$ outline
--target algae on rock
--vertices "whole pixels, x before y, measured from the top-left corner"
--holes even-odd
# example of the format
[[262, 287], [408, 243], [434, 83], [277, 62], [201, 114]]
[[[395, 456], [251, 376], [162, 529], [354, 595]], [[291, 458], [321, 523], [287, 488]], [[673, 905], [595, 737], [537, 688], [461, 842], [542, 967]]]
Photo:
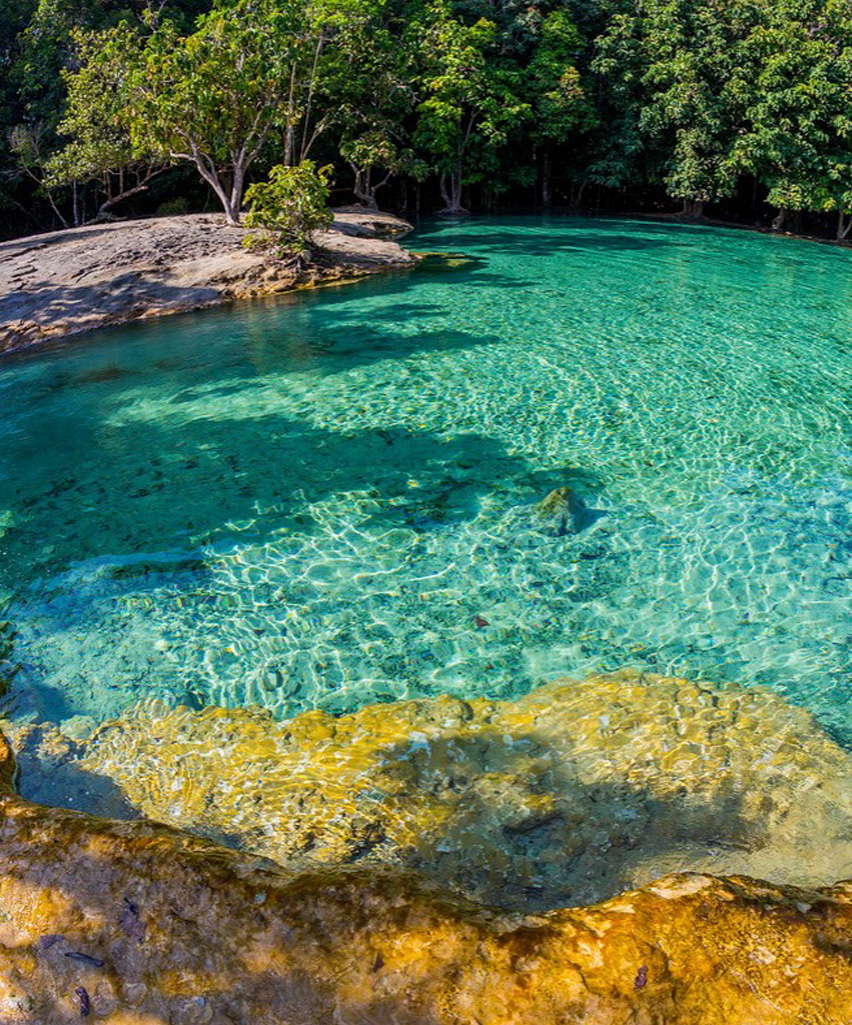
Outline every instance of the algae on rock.
[[322, 864], [392, 864], [414, 869], [470, 897], [509, 909], [542, 909], [596, 901], [678, 869], [761, 875], [779, 882], [818, 885], [852, 873], [852, 757], [826, 737], [805, 710], [792, 707], [772, 691], [697, 683], [671, 678], [625, 673], [549, 684], [514, 702], [437, 698], [374, 705], [340, 718], [314, 711], [280, 723], [260, 709], [169, 710], [156, 703], [138, 706], [81, 745], [83, 770], [116, 783], [129, 804], [149, 817], [303, 869]]
[[594, 907], [535, 915], [501, 914], [447, 894], [414, 873], [386, 868], [329, 868], [293, 875], [249, 857], [149, 823], [115, 823], [29, 804], [10, 793], [0, 798], [0, 1012], [4, 1025], [69, 1025], [80, 1020], [82, 993], [94, 1020], [114, 1025], [432, 1025], [652, 1025], [846, 1025], [852, 1018], [852, 883], [817, 892], [699, 875], [672, 876]]
[[[0, 737], [0, 1020], [6, 1025], [72, 1025], [87, 1007], [93, 1019], [112, 1025], [539, 1025], [845, 1025], [852, 1019], [852, 882], [817, 890], [697, 874], [673, 875], [591, 907], [528, 913], [497, 911], [452, 894], [420, 874], [391, 866], [316, 866], [301, 874], [150, 821], [117, 822], [31, 804], [14, 793], [12, 753]], [[573, 828], [589, 837], [585, 805], [568, 821], [577, 787], [598, 810], [620, 780], [628, 801], [642, 792], [654, 829], [675, 829], [678, 809], [699, 839], [721, 822], [718, 809], [737, 810], [743, 843], [803, 834], [805, 818], [820, 844], [827, 802], [838, 801], [838, 837], [847, 820], [847, 756], [813, 726], [808, 716], [766, 692], [719, 688], [660, 678], [601, 677], [582, 684], [554, 683], [515, 703], [439, 701], [377, 706], [338, 720], [315, 712], [278, 726], [260, 712], [174, 712], [153, 708], [128, 718], [126, 743], [118, 740], [119, 723], [97, 733], [89, 749], [93, 763], [136, 753], [144, 758], [142, 780], [158, 784], [151, 806], [176, 817], [225, 822], [228, 807], [238, 816], [236, 825], [284, 851], [284, 802], [301, 854], [366, 861], [373, 856], [417, 857], [418, 830], [455, 836], [490, 857], [497, 832], [531, 839], [563, 817], [562, 840]], [[305, 776], [316, 769], [332, 787], [322, 801]], [[455, 873], [488, 890], [470, 862], [455, 862]], [[511, 847], [502, 870], [516, 872], [521, 849]], [[211, 768], [191, 789], [188, 768]], [[264, 835], [260, 815], [274, 811], [273, 832]], [[551, 785], [562, 777], [573, 781], [563, 797]], [[752, 733], [750, 746], [729, 734], [731, 729]], [[621, 806], [624, 828], [632, 828], [629, 803]], [[167, 768], [153, 775], [159, 745]], [[515, 778], [538, 767], [526, 784]], [[471, 831], [485, 829], [478, 848]], [[603, 829], [596, 856], [606, 853]], [[343, 828], [355, 811], [361, 823]], [[748, 789], [763, 780], [766, 793]]]

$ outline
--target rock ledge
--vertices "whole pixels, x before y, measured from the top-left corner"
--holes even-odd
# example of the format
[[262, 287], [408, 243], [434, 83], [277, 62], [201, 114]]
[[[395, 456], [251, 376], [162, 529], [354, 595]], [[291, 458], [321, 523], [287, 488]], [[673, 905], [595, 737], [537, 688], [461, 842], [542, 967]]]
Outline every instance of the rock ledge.
[[249, 253], [240, 246], [246, 229], [226, 226], [222, 215], [205, 214], [157, 218], [95, 225], [0, 243], [0, 352], [30, 346], [47, 339], [144, 318], [185, 311], [337, 280], [355, 278], [385, 270], [412, 266], [417, 259], [393, 240], [411, 230], [410, 224], [390, 214], [337, 211], [332, 229], [317, 236], [322, 255], [317, 266], [300, 275], [265, 254]]
[[[824, 888], [771, 885], [742, 876], [676, 873], [589, 907], [529, 913], [521, 910], [502, 911], [454, 894], [404, 867], [323, 864], [297, 872], [149, 821], [118, 822], [33, 804], [15, 795], [13, 755], [0, 738], [0, 1021], [5, 1025], [64, 1025], [86, 1017], [113, 1025], [578, 1025], [846, 1025], [852, 1018], [852, 881]], [[590, 687], [620, 685], [625, 710], [643, 704], [643, 685], [657, 704], [637, 712], [645, 724], [662, 715], [676, 687], [681, 708], [694, 709], [691, 745], [712, 744], [729, 714], [750, 720], [752, 705], [769, 700], [736, 690], [722, 693], [681, 680], [605, 678]], [[788, 768], [797, 789], [807, 789], [808, 759], [796, 757], [796, 740], [813, 726], [796, 713], [773, 749], [778, 758], [769, 774]], [[518, 715], [540, 717], [560, 698], [560, 683], [531, 694], [522, 707], [478, 707], [502, 732]], [[638, 722], [617, 756], [642, 776], [652, 767], [642, 759], [642, 724]], [[679, 761], [690, 753], [679, 749], [663, 775], [695, 783]], [[700, 758], [711, 758], [701, 789], [730, 755], [706, 748]], [[442, 724], [457, 704], [466, 723], [464, 703], [439, 698], [434, 708]], [[317, 719], [315, 729], [352, 734], [355, 717], [341, 725]], [[814, 756], [829, 763], [846, 756], [826, 743]], [[401, 720], [417, 709], [408, 701], [400, 705]], [[768, 816], [788, 814], [781, 806], [763, 808]], [[575, 720], [577, 695], [574, 708], [562, 708], [566, 722]]]

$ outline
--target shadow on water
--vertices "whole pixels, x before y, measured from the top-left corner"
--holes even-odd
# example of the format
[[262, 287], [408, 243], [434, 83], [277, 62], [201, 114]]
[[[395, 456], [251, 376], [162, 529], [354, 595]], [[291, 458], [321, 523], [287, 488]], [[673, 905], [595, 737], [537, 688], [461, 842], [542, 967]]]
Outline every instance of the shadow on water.
[[[3, 560], [22, 583], [41, 562], [52, 569], [98, 556], [194, 549], [227, 534], [227, 523], [252, 521], [248, 536], [261, 537], [283, 527], [305, 526], [297, 518], [306, 506], [336, 492], [376, 488], [378, 500], [403, 499], [383, 512], [389, 522], [427, 522], [472, 514], [478, 495], [522, 476], [533, 493], [566, 483], [550, 474], [530, 475], [524, 460], [507, 454], [500, 442], [469, 434], [447, 440], [427, 431], [362, 429], [358, 421], [369, 417], [354, 388], [351, 397], [353, 427], [330, 431], [275, 412], [279, 392], [337, 375], [380, 361], [400, 361], [400, 374], [428, 373], [409, 357], [487, 346], [500, 340], [495, 336], [468, 330], [429, 328], [429, 320], [442, 314], [442, 305], [405, 299], [413, 276], [400, 274], [392, 285], [377, 283], [385, 304], [364, 313], [356, 292], [338, 292], [284, 305], [277, 319], [261, 304], [246, 311], [231, 337], [216, 333], [217, 324], [233, 323], [221, 314], [202, 315], [175, 352], [174, 336], [181, 318], [141, 330], [145, 347], [102, 345], [73, 349], [22, 381], [16, 416], [5, 426], [13, 442], [0, 451], [0, 477], [21, 478], [20, 467], [30, 468], [25, 482], [6, 500], [15, 522], [5, 535]], [[45, 558], [41, 533], [48, 522], [56, 532]], [[468, 277], [484, 273], [480, 265], [457, 272]], [[225, 377], [210, 373], [224, 362]]]
[[[728, 850], [744, 855], [765, 845], [770, 838], [762, 823], [745, 818], [737, 785], [713, 787], [709, 779], [691, 791], [666, 779], [668, 794], [664, 798], [627, 779], [591, 784], [582, 780], [574, 767], [568, 737], [557, 745], [547, 736], [519, 729], [508, 744], [504, 728], [483, 728], [473, 735], [433, 738], [420, 748], [407, 741], [377, 751], [385, 775], [399, 783], [406, 800], [393, 802], [402, 819], [410, 808], [412, 819], [404, 833], [411, 840], [401, 847], [402, 864], [479, 901], [505, 909], [538, 912], [560, 907], [596, 903], [672, 870], [706, 870], [710, 858]], [[369, 858], [370, 844], [351, 849], [347, 864]], [[380, 842], [384, 831], [378, 826], [364, 833]], [[417, 807], [429, 808], [429, 816], [417, 823]], [[443, 823], [437, 833], [423, 826], [427, 821]], [[588, 762], [591, 753], [586, 744], [577, 757]], [[367, 803], [357, 811], [368, 821], [371, 809]], [[601, 744], [600, 764], [606, 764], [607, 752]]]
[[429, 530], [476, 515], [481, 498], [499, 489], [519, 496], [518, 502], [534, 502], [555, 487], [578, 482], [586, 488], [595, 483], [594, 475], [569, 468], [532, 471], [523, 457], [508, 454], [501, 441], [471, 433], [446, 438], [427, 431], [413, 432], [400, 428], [332, 431], [269, 413], [253, 415], [250, 406], [219, 419], [181, 417], [177, 403], [173, 424], [130, 422], [99, 437], [94, 461], [78, 476], [71, 467], [64, 479], [25, 501], [28, 517], [7, 533], [5, 563], [32, 573], [40, 561], [36, 555], [43, 523], [64, 524], [64, 531], [53, 536], [43, 573], [102, 558], [111, 564], [89, 569], [112, 576], [144, 578], [146, 574], [191, 572], [199, 564], [199, 548], [218, 542], [259, 542], [282, 531], [311, 532], [315, 525], [310, 506], [340, 492], [358, 492], [373, 500], [366, 524]]
[[[321, 377], [328, 377], [389, 359], [403, 360], [422, 353], [442, 354], [469, 349], [497, 342], [498, 338], [492, 335], [475, 336], [468, 332], [452, 328], [422, 329], [414, 333], [390, 333], [370, 321], [354, 317], [335, 317], [334, 323], [319, 331], [307, 327], [303, 332], [291, 329], [272, 333], [263, 328], [250, 332], [246, 342], [246, 350], [258, 372], [263, 374], [279, 372], [309, 372]], [[416, 319], [424, 323], [431, 316], [438, 316], [441, 310], [399, 303], [394, 308], [394, 317]], [[226, 383], [223, 387], [234, 387], [233, 383]]]
[[[432, 738], [428, 745], [395, 744], [377, 749], [373, 756], [381, 766], [367, 797], [347, 792], [340, 796], [348, 815], [311, 819], [318, 793], [338, 791], [336, 779], [309, 775], [309, 763], [289, 791], [290, 806], [265, 809], [263, 797], [256, 800], [258, 822], [244, 824], [242, 832], [226, 831], [220, 822], [206, 819], [218, 781], [200, 780], [200, 798], [209, 789], [211, 801], [197, 800], [198, 818], [182, 823], [187, 831], [230, 847], [274, 860], [287, 868], [303, 868], [312, 863], [299, 848], [300, 837], [310, 836], [310, 845], [338, 851], [341, 865], [394, 864], [416, 872], [469, 898], [506, 911], [533, 912], [596, 903], [671, 871], [711, 871], [721, 856], [747, 871], [749, 855], [773, 841], [764, 820], [746, 815], [736, 778], [718, 784], [707, 778], [688, 790], [660, 771], [658, 787], [616, 777], [615, 765], [609, 779], [590, 784], [572, 769], [571, 742], [518, 728], [507, 744], [505, 729], [486, 727], [471, 735]], [[35, 763], [21, 762], [21, 790], [27, 798], [122, 819], [140, 816], [110, 778], [78, 768], [72, 759], [53, 771], [52, 778], [27, 779], [28, 771], [39, 774]], [[258, 754], [258, 780], [271, 768]], [[249, 772], [243, 776], [248, 796], [256, 791]], [[576, 754], [585, 763], [593, 753], [586, 744]], [[791, 863], [790, 876], [801, 876], [807, 866]], [[766, 796], [767, 808], [774, 804], [771, 789]], [[370, 767], [358, 779], [371, 779]], [[180, 744], [179, 736], [162, 742]], [[383, 790], [394, 796], [382, 802]]]
[[37, 755], [38, 746], [46, 739], [44, 726], [36, 726], [28, 737], [25, 746], [16, 754], [16, 789], [27, 799], [38, 803], [125, 821], [142, 818], [141, 814], [127, 799], [120, 787], [109, 776], [89, 771], [80, 766], [74, 756], [80, 749], [73, 741], [68, 744], [68, 753], [65, 757], [56, 756], [43, 760]]
[[520, 223], [516, 232], [502, 224], [499, 229], [489, 229], [486, 223], [484, 232], [467, 232], [462, 228], [450, 232], [426, 228], [418, 237], [418, 243], [433, 245], [438, 249], [448, 246], [454, 251], [471, 253], [474, 258], [483, 253], [496, 253], [516, 259], [520, 256], [549, 257], [561, 252], [604, 252], [623, 253], [657, 251], [681, 247], [690, 243], [686, 238], [679, 237], [675, 229], [669, 232], [654, 225], [637, 225], [631, 232], [632, 225], [618, 225], [618, 231], [603, 221], [598, 232], [585, 221], [581, 230], [569, 220], [563, 223], [535, 225], [534, 230]]

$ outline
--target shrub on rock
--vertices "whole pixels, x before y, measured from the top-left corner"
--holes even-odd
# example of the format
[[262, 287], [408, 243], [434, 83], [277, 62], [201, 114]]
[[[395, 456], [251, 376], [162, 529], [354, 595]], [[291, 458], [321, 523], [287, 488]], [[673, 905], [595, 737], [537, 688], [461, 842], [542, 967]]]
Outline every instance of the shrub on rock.
[[334, 218], [328, 206], [330, 166], [318, 168], [312, 160], [303, 160], [298, 166], [275, 165], [271, 170], [267, 181], [252, 184], [247, 191], [246, 198], [250, 208], [244, 222], [252, 229], [243, 242], [249, 249], [273, 249], [279, 257], [305, 263], [310, 257], [314, 233], [329, 228]]

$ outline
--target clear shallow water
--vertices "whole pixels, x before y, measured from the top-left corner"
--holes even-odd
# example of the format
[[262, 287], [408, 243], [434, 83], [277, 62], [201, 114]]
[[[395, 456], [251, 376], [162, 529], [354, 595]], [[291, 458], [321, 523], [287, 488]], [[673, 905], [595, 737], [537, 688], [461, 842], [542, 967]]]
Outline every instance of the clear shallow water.
[[[745, 232], [639, 222], [524, 218], [426, 227], [410, 243], [413, 248], [459, 252], [477, 257], [466, 269], [427, 269], [367, 283], [100, 333], [40, 353], [0, 360], [0, 579], [18, 635], [12, 657], [23, 665], [10, 690], [15, 714], [61, 721], [78, 714], [106, 720], [145, 695], [194, 705], [259, 703], [286, 717], [307, 708], [352, 709], [372, 700], [445, 692], [513, 697], [554, 676], [629, 665], [705, 679], [768, 684], [812, 709], [835, 734], [852, 741], [852, 252]], [[552, 488], [571, 485], [597, 514], [582, 532], [559, 537], [544, 528], [533, 508]]]

